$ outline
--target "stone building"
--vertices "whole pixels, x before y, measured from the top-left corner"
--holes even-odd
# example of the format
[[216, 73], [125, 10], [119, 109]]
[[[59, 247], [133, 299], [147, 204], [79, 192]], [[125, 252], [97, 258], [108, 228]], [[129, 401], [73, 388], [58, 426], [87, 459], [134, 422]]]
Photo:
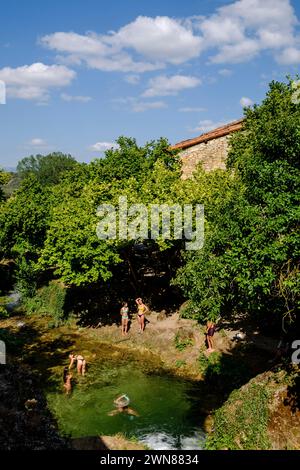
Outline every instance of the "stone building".
[[179, 154], [182, 162], [182, 178], [185, 179], [191, 176], [196, 167], [199, 162], [203, 162], [203, 167], [207, 172], [218, 168], [221, 169], [225, 169], [226, 165], [226, 160], [228, 152], [228, 140], [230, 135], [234, 132], [241, 130], [243, 122], [243, 118], [232, 122], [201, 135], [195, 138], [180, 142], [171, 147], [174, 149], [181, 149]]

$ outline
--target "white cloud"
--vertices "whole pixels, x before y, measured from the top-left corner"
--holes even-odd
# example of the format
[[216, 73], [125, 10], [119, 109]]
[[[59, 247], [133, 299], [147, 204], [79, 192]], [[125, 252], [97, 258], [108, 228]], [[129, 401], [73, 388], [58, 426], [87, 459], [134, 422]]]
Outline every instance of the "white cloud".
[[277, 59], [279, 63], [284, 65], [299, 64], [300, 62], [300, 49], [295, 47], [289, 47], [291, 48], [284, 49], [277, 57]]
[[126, 109], [135, 112], [142, 112], [153, 109], [158, 109], [167, 108], [167, 104], [165, 102], [161, 101], [143, 101], [138, 98], [128, 96], [130, 97], [116, 98], [111, 101], [118, 106], [122, 107], [126, 107]]
[[151, 60], [166, 62], [174, 64], [180, 64], [185, 62], [190, 59], [198, 56], [201, 50], [202, 40], [199, 36], [195, 36], [191, 30], [176, 20], [166, 16], [153, 18], [140, 16], [136, 20], [120, 29], [113, 39], [115, 44], [119, 44], [123, 47], [128, 47], [132, 48], [138, 53]]
[[141, 101], [137, 101], [133, 103], [131, 109], [135, 112], [143, 112], [147, 110], [154, 109], [159, 109], [166, 108], [167, 106], [167, 104], [162, 101], [152, 101], [154, 102], [149, 101], [145, 102]]
[[[77, 64], [83, 62], [92, 68], [107, 71], [135, 72], [139, 73], [164, 68], [167, 63], [180, 64], [198, 56], [201, 50], [202, 39], [179, 21], [166, 16], [153, 18], [143, 16], [139, 16], [132, 22], [124, 26], [117, 31], [106, 34], [87, 33], [83, 35], [72, 32], [58, 32], [41, 37], [41, 43], [51, 49], [63, 54], [68, 63]], [[139, 60], [140, 56], [146, 60]]]
[[[211, 63], [234, 63], [248, 61], [263, 51], [270, 50], [282, 63], [298, 63], [298, 56], [296, 28], [298, 24], [291, 0], [236, 0], [215, 10], [211, 15], [177, 19], [166, 16], [149, 17], [141, 16], [117, 30], [99, 34], [92, 32], [81, 34], [74, 32], [55, 32], [41, 38], [41, 43], [58, 54], [59, 60], [66, 64], [83, 65], [105, 71], [117, 71], [136, 74], [165, 68], [169, 65], [179, 65], [200, 57], [202, 51], [209, 51]], [[282, 58], [280, 54], [285, 48], [287, 59]], [[133, 83], [135, 79], [127, 78]]]
[[220, 48], [218, 53], [213, 57], [211, 58], [211, 62], [216, 63], [236, 63], [249, 61], [255, 57], [259, 52], [259, 43], [255, 40], [250, 39], [246, 39], [239, 43], [234, 44], [230, 45], [225, 45]]
[[260, 52], [267, 49], [274, 50], [283, 48], [296, 43], [295, 28], [297, 21], [293, 8], [289, 0], [238, 0], [225, 6], [218, 8], [215, 14], [205, 18], [196, 19], [197, 29], [203, 34], [203, 47], [209, 49], [213, 47], [217, 48], [216, 54], [211, 57], [211, 62], [218, 63], [233, 63], [246, 61], [253, 58]]
[[63, 93], [60, 95], [62, 100], [69, 102], [74, 101], [85, 103], [91, 101], [92, 98], [89, 96], [74, 95], [70, 95], [65, 93]]
[[221, 122], [209, 120], [201, 120], [195, 128], [190, 129], [190, 132], [196, 132], [205, 133], [222, 126], [226, 124], [226, 122]]
[[253, 100], [247, 97], [242, 97], [240, 100], [240, 105], [243, 107], [247, 107], [253, 105]]
[[218, 70], [218, 74], [222, 76], [227, 77], [231, 76], [233, 72], [232, 71], [232, 70], [224, 68], [225, 69], [222, 69]]
[[205, 43], [209, 45], [209, 47], [221, 44], [228, 43], [232, 44], [244, 40], [244, 29], [239, 19], [232, 16], [233, 15], [216, 14], [204, 20], [201, 24], [201, 30], [205, 39]]
[[42, 63], [34, 63], [30, 65], [26, 65], [15, 68], [7, 67], [0, 69], [0, 79], [6, 83], [7, 94], [12, 97], [29, 100], [35, 100], [43, 102], [48, 100], [51, 88], [59, 88], [69, 85], [76, 75], [74, 71], [62, 65], [46, 65]]
[[147, 97], [175, 95], [180, 91], [184, 89], [193, 88], [201, 84], [201, 80], [198, 78], [190, 76], [179, 75], [169, 76], [162, 75], [150, 79], [148, 83], [148, 87], [142, 96]]
[[202, 112], [206, 111], [206, 108], [200, 107], [183, 107], [179, 109], [179, 112], [189, 113], [190, 112]]
[[134, 85], [138, 84], [140, 80], [140, 76], [135, 74], [131, 74], [126, 76], [125, 75], [124, 80], [128, 83]]
[[96, 143], [90, 146], [89, 145], [89, 150], [97, 152], [102, 152], [110, 149], [114, 149], [118, 148], [118, 144], [111, 142], [96, 142]]
[[34, 138], [27, 144], [32, 147], [36, 147], [40, 148], [43, 147], [47, 147], [48, 145], [46, 141], [44, 139], [40, 138]]

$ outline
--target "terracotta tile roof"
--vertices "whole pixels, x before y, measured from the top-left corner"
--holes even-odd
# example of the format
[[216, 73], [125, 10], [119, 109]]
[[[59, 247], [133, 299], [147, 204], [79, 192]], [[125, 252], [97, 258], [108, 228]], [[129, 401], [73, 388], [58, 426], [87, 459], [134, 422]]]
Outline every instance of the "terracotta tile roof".
[[175, 149], [183, 149], [211, 140], [221, 137], [225, 136], [233, 132], [238, 131], [242, 128], [243, 124], [244, 118], [237, 120], [203, 134], [195, 138], [183, 141], [177, 143], [170, 148]]

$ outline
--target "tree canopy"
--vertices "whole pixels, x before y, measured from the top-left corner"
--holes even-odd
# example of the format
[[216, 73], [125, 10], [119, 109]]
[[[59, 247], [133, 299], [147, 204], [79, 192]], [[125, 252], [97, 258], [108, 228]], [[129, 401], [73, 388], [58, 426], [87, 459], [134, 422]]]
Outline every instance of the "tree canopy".
[[[189, 301], [185, 314], [200, 321], [238, 312], [262, 316], [268, 313], [293, 319], [299, 309], [299, 263], [300, 241], [299, 227], [300, 205], [300, 173], [299, 164], [300, 142], [300, 105], [294, 103], [291, 97], [293, 90], [292, 83], [272, 82], [263, 103], [246, 109], [244, 129], [231, 138], [226, 170], [217, 170], [207, 173], [200, 165], [192, 178], [185, 180], [180, 179], [180, 165], [176, 152], [172, 151], [167, 140], [161, 139], [139, 146], [134, 138], [121, 137], [117, 140], [118, 148], [108, 150], [103, 158], [97, 159], [88, 164], [78, 163], [71, 156], [59, 153], [26, 157], [17, 166], [22, 182], [8, 199], [0, 204], [0, 248], [2, 257], [13, 258], [16, 264], [16, 279], [28, 287], [36, 279], [45, 274], [69, 286], [87, 286], [97, 282], [105, 283], [113, 275], [114, 267], [124, 260], [135, 242], [131, 240], [100, 240], [96, 234], [97, 219], [96, 212], [99, 205], [105, 203], [117, 204], [120, 196], [127, 196], [129, 204], [203, 204], [205, 209], [205, 241], [203, 249], [192, 251], [182, 250], [180, 258], [181, 266], [173, 280]], [[155, 243], [161, 251], [171, 247], [184, 248], [177, 240], [159, 240]], [[0, 171], [0, 189], [3, 175]]]

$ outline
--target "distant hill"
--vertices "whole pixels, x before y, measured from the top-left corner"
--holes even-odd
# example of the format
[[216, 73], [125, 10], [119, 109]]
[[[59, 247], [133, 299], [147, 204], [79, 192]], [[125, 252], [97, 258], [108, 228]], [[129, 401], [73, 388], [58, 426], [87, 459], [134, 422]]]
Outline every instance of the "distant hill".
[[16, 167], [13, 167], [5, 166], [3, 167], [4, 171], [8, 172], [12, 173], [11, 172], [15, 173], [16, 171]]

